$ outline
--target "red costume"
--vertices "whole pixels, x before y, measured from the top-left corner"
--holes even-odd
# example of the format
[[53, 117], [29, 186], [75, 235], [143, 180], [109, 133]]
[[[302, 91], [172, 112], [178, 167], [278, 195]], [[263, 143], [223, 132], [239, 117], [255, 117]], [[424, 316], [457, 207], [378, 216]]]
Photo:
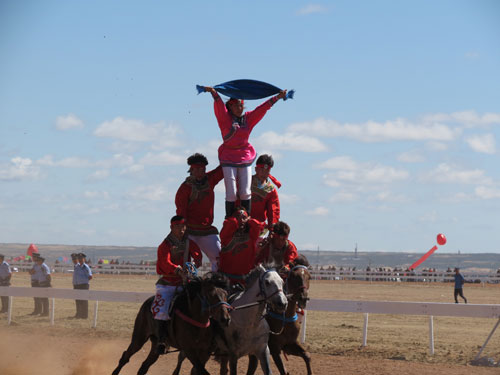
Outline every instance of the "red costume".
[[272, 244], [272, 239], [267, 239], [262, 242], [261, 241], [259, 254], [257, 256], [256, 260], [256, 264], [261, 263], [273, 263], [277, 266], [287, 266], [295, 260], [298, 256], [297, 247], [289, 240], [287, 240], [285, 246], [281, 249], [274, 248]]
[[213, 234], [218, 234], [218, 229], [212, 226], [214, 214], [214, 188], [223, 178], [222, 168], [220, 166], [215, 169], [207, 173], [205, 178], [200, 181], [191, 176], [187, 178], [181, 185], [178, 190], [175, 198], [176, 210], [177, 215], [183, 216], [186, 220], [187, 230], [188, 234], [196, 236], [203, 236]]
[[265, 224], [251, 218], [247, 221], [245, 229], [239, 230], [238, 219], [231, 217], [224, 221], [223, 227], [220, 234], [222, 247], [220, 255], [219, 266], [219, 271], [225, 273], [232, 283], [237, 282], [241, 282], [244, 276], [248, 274], [254, 267], [255, 263], [256, 249], [256, 244], [260, 233]]
[[180, 240], [170, 233], [158, 247], [156, 268], [157, 274], [162, 276], [159, 282], [163, 285], [177, 286], [182, 284], [182, 278], [175, 272], [178, 267], [183, 265], [184, 261], [184, 254], [186, 250], [186, 246], [189, 246], [187, 257], [187, 261], [191, 261], [191, 257], [196, 264], [201, 264], [202, 259], [202, 255], [198, 246], [193, 241], [189, 241], [186, 239]]
[[258, 179], [255, 174], [252, 178], [252, 184], [251, 186], [252, 196], [251, 217], [261, 222], [267, 222], [268, 226], [269, 227], [278, 222], [280, 218], [280, 204], [276, 187], [268, 180], [262, 184], [260, 184]]

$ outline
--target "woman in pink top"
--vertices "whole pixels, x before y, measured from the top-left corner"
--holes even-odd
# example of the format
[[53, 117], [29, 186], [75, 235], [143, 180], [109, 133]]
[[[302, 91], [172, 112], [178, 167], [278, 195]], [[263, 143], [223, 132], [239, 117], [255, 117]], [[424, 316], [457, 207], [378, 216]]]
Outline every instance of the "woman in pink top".
[[249, 212], [251, 211], [251, 180], [252, 175], [251, 166], [256, 157], [255, 150], [248, 140], [251, 132], [255, 125], [262, 119], [265, 114], [278, 100], [286, 97], [287, 90], [283, 90], [277, 95], [269, 99], [251, 111], [243, 113], [244, 107], [243, 100], [231, 98], [224, 104], [216, 90], [211, 87], [205, 87], [205, 91], [211, 93], [214, 99], [214, 111], [216, 116], [223, 140], [223, 144], [218, 149], [219, 160], [223, 170], [226, 193], [226, 217], [230, 217], [234, 211], [235, 203], [238, 197], [241, 201], [241, 205]]

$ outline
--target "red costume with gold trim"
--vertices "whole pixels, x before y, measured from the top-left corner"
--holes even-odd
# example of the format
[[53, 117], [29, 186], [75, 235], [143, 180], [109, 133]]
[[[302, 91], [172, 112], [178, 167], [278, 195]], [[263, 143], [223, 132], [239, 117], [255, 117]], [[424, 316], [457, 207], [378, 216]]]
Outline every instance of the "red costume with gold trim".
[[176, 211], [177, 215], [183, 216], [186, 220], [187, 230], [188, 235], [201, 236], [213, 234], [218, 234], [217, 228], [212, 225], [214, 216], [214, 188], [223, 178], [222, 168], [220, 166], [207, 173], [205, 177], [201, 181], [197, 181], [194, 177], [190, 176], [182, 183], [177, 192], [175, 197]]
[[254, 268], [256, 253], [256, 244], [260, 234], [265, 224], [252, 218], [249, 219], [245, 229], [239, 229], [238, 219], [231, 217], [224, 221], [223, 227], [220, 234], [222, 247], [219, 262], [219, 271], [224, 272], [231, 282], [241, 282], [244, 276], [250, 272]]
[[280, 218], [280, 204], [277, 189], [268, 179], [262, 184], [259, 183], [259, 179], [254, 174], [252, 177], [252, 182], [251, 186], [252, 196], [251, 217], [261, 222], [267, 222], [268, 226], [269, 227], [278, 222]]
[[297, 247], [288, 239], [282, 249], [275, 248], [272, 244], [272, 240], [268, 238], [259, 244], [260, 249], [256, 259], [256, 264], [263, 263], [274, 263], [277, 267], [282, 266], [287, 266], [295, 260], [298, 256]]
[[178, 267], [183, 265], [184, 261], [184, 254], [186, 250], [186, 246], [189, 246], [187, 260], [188, 261], [194, 260], [195, 264], [201, 264], [202, 259], [202, 255], [198, 246], [192, 241], [188, 241], [187, 238], [180, 240], [170, 233], [158, 247], [156, 268], [157, 274], [162, 276], [158, 282], [164, 285], [178, 286], [182, 284], [182, 278], [175, 272]]

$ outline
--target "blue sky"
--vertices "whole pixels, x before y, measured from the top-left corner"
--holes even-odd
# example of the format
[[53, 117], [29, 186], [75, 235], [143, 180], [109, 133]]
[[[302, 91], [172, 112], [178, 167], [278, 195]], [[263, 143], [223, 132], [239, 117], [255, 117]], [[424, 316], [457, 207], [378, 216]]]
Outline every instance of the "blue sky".
[[[214, 1], [175, 2], [155, 1], [5, 1], [0, 2], [0, 242], [55, 244], [157, 246], [168, 232], [177, 188], [187, 175], [186, 157], [200, 151], [208, 157], [211, 169], [217, 166], [217, 148], [221, 142], [209, 94], [196, 95], [195, 84], [212, 85], [239, 78], [258, 79], [297, 92], [294, 100], [277, 103], [253, 131], [251, 141], [259, 154], [271, 153], [276, 161], [273, 173], [281, 182], [282, 219], [292, 226], [291, 238], [300, 249], [353, 250], [357, 242], [359, 251], [428, 251], [435, 243], [435, 235], [444, 233], [449, 241], [439, 252], [499, 252], [500, 173], [499, 169], [500, 103], [500, 3], [496, 1], [337, 1], [312, 3], [300, 1]], [[222, 183], [216, 189], [216, 226], [222, 226], [225, 189]], [[246, 101], [247, 109], [253, 109], [261, 101]]]

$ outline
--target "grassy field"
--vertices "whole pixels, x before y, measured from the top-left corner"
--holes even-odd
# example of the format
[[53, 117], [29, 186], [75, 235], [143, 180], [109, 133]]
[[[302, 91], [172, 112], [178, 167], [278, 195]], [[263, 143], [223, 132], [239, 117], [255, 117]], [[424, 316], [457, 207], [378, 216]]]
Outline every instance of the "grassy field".
[[[403, 359], [417, 362], [466, 364], [474, 357], [485, 340], [496, 321], [492, 319], [482, 319], [439, 317], [434, 317], [435, 355], [431, 357], [428, 352], [428, 318], [423, 316], [369, 315], [368, 347], [361, 348], [363, 321], [363, 314], [345, 313], [332, 313], [308, 311], [307, 332], [306, 345], [311, 352], [347, 356], [388, 359]], [[98, 328], [89, 331], [90, 321], [68, 319], [75, 314], [75, 301], [56, 299], [55, 327], [50, 327], [47, 318], [34, 318], [27, 315], [33, 310], [33, 300], [29, 298], [15, 298], [13, 309], [13, 329], [20, 332], [29, 332], [35, 326], [45, 326], [54, 334], [72, 336], [83, 330], [92, 336], [100, 337], [129, 338], [139, 304], [99, 302]], [[433, 302], [453, 302], [453, 284], [391, 283], [374, 283], [355, 281], [316, 281], [311, 283], [310, 298], [360, 300]], [[139, 276], [96, 275], [91, 282], [91, 290], [104, 290], [154, 292], [155, 277]], [[479, 304], [494, 304], [500, 302], [500, 285], [466, 284], [464, 292], [470, 303]], [[484, 354], [496, 359], [500, 360], [500, 332], [496, 332], [489, 344]], [[53, 288], [71, 288], [71, 274], [53, 274]], [[13, 276], [13, 286], [29, 286], [29, 274], [20, 273]], [[5, 315], [0, 320], [0, 324], [5, 324]], [[91, 313], [95, 303], [89, 303]]]

